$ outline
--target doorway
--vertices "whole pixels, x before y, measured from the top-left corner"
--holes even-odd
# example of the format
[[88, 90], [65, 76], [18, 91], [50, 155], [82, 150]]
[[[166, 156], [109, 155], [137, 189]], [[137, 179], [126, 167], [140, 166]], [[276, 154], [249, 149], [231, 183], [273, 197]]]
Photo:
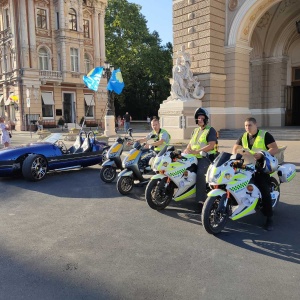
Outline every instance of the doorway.
[[65, 123], [75, 123], [75, 111], [74, 98], [74, 94], [72, 93], [63, 93], [63, 117], [65, 121]]
[[288, 126], [300, 126], [300, 117], [299, 119], [300, 111], [300, 88], [299, 84], [294, 86], [287, 86], [286, 89], [286, 106], [285, 121], [285, 125]]

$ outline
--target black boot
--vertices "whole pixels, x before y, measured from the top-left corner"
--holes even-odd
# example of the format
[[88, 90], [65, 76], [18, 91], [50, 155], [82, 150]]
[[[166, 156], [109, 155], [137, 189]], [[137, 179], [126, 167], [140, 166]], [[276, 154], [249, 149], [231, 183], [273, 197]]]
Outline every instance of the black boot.
[[268, 231], [272, 231], [274, 228], [273, 224], [273, 220], [272, 217], [267, 217], [266, 224], [265, 222], [264, 229]]
[[203, 201], [199, 201], [197, 204], [197, 206], [195, 210], [194, 209], [194, 214], [201, 214], [202, 212], [203, 204], [204, 202]]

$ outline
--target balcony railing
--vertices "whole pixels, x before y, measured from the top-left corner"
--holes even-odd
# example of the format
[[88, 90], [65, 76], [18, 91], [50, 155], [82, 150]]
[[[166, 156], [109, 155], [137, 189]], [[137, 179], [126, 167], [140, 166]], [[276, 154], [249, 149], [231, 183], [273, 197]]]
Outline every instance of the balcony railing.
[[62, 78], [62, 72], [60, 71], [54, 71], [44, 70], [40, 70], [39, 73], [40, 79], [52, 79], [61, 80]]

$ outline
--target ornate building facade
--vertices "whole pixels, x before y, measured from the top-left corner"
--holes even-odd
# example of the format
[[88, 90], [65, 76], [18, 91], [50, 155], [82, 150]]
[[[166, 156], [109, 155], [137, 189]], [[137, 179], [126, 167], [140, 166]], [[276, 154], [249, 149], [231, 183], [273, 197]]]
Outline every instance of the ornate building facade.
[[[254, 116], [262, 126], [300, 126], [300, 23], [296, 26], [300, 19], [300, 0], [173, 0], [173, 26], [174, 52], [180, 51], [183, 45], [191, 57], [191, 70], [200, 80], [205, 89], [205, 95], [202, 99], [202, 105], [209, 110], [212, 124], [216, 129], [227, 128], [243, 128], [245, 117]], [[188, 116], [183, 124], [187, 129], [195, 126], [193, 116]]]
[[0, 0], [0, 115], [5, 115], [14, 123], [17, 130], [26, 130], [31, 122], [41, 117], [46, 124], [56, 126], [58, 121], [61, 117], [69, 124], [78, 123], [83, 116], [92, 123], [98, 124], [104, 116], [107, 99], [106, 82], [102, 80], [97, 94], [87, 89], [83, 83], [82, 76], [90, 71], [93, 67], [104, 65], [105, 57], [105, 43], [104, 20], [107, 0], [92, 1], [88, 0]]

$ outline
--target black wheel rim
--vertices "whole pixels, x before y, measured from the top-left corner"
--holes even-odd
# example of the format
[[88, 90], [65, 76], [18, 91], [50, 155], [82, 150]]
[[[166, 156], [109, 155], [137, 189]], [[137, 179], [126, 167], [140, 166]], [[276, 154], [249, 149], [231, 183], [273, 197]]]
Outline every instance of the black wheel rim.
[[46, 160], [42, 157], [39, 157], [35, 158], [31, 166], [31, 172], [33, 177], [38, 180], [43, 178], [46, 174], [47, 170], [47, 164]]
[[116, 171], [114, 168], [105, 168], [105, 170], [103, 172], [103, 176], [106, 180], [110, 180], [114, 178]]
[[[278, 191], [280, 194], [280, 186], [276, 183], [273, 181], [271, 181], [271, 192], [276, 191]], [[279, 201], [279, 197], [278, 195], [277, 199], [273, 199], [272, 197], [272, 207], [274, 208], [276, 206], [278, 199]]]
[[122, 179], [121, 186], [121, 187], [124, 192], [128, 192], [132, 189], [133, 183], [133, 179], [130, 177], [125, 177]]
[[218, 210], [219, 205], [220, 201], [220, 199], [218, 198], [216, 198], [211, 207], [210, 212], [209, 221], [210, 219], [210, 225], [212, 228], [216, 228], [220, 226], [225, 219], [226, 215], [224, 215], [224, 213]]
[[152, 201], [157, 205], [160, 206], [164, 205], [169, 199], [169, 194], [168, 196], [165, 192], [165, 189], [161, 189], [159, 188], [160, 182], [157, 182], [157, 185], [152, 189], [151, 194]]

